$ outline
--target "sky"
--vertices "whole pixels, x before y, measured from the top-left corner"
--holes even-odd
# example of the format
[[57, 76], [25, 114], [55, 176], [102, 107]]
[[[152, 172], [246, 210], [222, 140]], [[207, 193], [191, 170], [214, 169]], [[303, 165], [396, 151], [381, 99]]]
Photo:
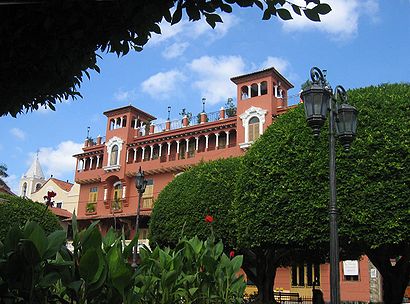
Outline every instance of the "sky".
[[179, 118], [182, 107], [195, 114], [202, 110], [202, 98], [206, 98], [206, 112], [218, 111], [230, 97], [236, 99], [236, 88], [229, 78], [273, 66], [280, 72], [296, 87], [288, 93], [292, 97], [289, 103], [297, 103], [301, 84], [308, 79], [310, 68], [314, 66], [327, 70], [327, 79], [334, 87], [339, 84], [349, 89], [379, 84], [410, 81], [410, 0], [323, 0], [332, 7], [332, 12], [322, 18], [322, 22], [315, 23], [301, 17], [286, 22], [274, 17], [267, 21], [262, 20], [262, 13], [258, 8], [234, 9], [233, 14], [222, 14], [223, 23], [212, 29], [204, 21], [190, 22], [186, 18], [176, 25], [161, 24], [162, 35], [154, 35], [141, 52], [132, 52], [120, 58], [113, 54], [102, 53], [98, 63], [102, 73], [91, 72], [91, 80], [85, 79], [80, 88], [83, 99], [70, 100], [57, 104], [55, 112], [47, 108], [14, 117], [8, 116], [0, 117], [0, 163], [7, 165], [9, 177], [5, 180], [17, 195], [19, 180], [28, 169], [37, 153], [46, 178], [52, 176], [64, 180], [74, 181], [75, 161], [72, 155], [80, 152], [90, 126], [90, 137], [105, 136], [106, 119], [104, 111], [131, 104], [136, 107], [157, 117], [158, 124], [167, 118], [167, 107], [171, 105], [171, 120]]

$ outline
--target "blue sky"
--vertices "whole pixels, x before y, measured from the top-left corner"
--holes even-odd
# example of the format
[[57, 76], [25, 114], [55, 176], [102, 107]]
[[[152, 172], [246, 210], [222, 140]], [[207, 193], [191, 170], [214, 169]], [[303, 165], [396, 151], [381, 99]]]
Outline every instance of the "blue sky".
[[202, 106], [201, 99], [206, 98], [206, 111], [216, 111], [231, 97], [235, 98], [235, 86], [228, 80], [234, 76], [272, 66], [276, 68], [296, 86], [289, 95], [297, 95], [301, 84], [308, 78], [310, 67], [315, 66], [328, 70], [328, 79], [333, 86], [341, 84], [347, 89], [379, 84], [387, 82], [410, 82], [410, 0], [383, 1], [379, 0], [327, 0], [334, 11], [323, 17], [321, 23], [313, 23], [304, 18], [285, 22], [273, 18], [268, 21], [261, 20], [262, 14], [258, 9], [235, 9], [233, 14], [221, 16], [225, 22], [213, 30], [204, 22], [189, 23], [186, 19], [174, 26], [162, 25], [163, 35], [153, 37], [141, 53], [134, 52], [120, 58], [111, 54], [102, 54], [103, 59], [98, 61], [102, 73], [91, 73], [91, 80], [86, 79], [79, 90], [84, 98], [57, 104], [55, 112], [45, 109], [15, 117], [0, 117], [0, 162], [8, 166], [9, 177], [6, 182], [17, 192], [19, 178], [28, 168], [38, 148], [40, 161], [47, 178], [51, 174], [60, 179], [73, 181], [75, 165], [73, 154], [80, 152], [89, 126], [91, 126], [90, 136], [105, 135], [105, 116], [101, 113], [107, 110], [131, 104], [157, 117], [160, 123], [167, 117], [167, 107], [171, 105], [171, 118], [176, 118], [183, 107], [194, 113], [200, 112]]

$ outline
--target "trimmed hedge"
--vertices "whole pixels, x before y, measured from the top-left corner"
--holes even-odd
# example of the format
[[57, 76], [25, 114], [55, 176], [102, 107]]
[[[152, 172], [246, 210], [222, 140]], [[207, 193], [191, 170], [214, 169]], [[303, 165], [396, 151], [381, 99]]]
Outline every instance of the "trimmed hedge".
[[57, 217], [49, 210], [45, 211], [46, 205], [27, 199], [16, 196], [7, 195], [7, 194], [0, 193], [0, 241], [4, 241], [8, 231], [14, 226], [23, 227], [27, 221], [37, 221], [45, 231], [47, 235], [54, 231], [62, 229]]
[[[241, 162], [241, 158], [229, 158], [210, 162], [202, 163], [179, 175], [162, 190], [157, 199], [151, 216], [150, 225], [150, 242], [162, 245], [172, 245], [176, 244], [182, 235], [190, 238], [196, 235], [201, 239], [206, 239], [211, 233], [210, 229], [211, 225], [216, 239], [222, 239], [226, 245], [232, 244], [232, 238], [234, 230], [231, 223], [231, 219], [229, 215], [229, 210], [233, 201], [235, 185]], [[207, 224], [204, 219], [206, 215], [211, 215], [214, 219], [212, 225]]]
[[[328, 125], [325, 126], [319, 139], [315, 139], [305, 121], [303, 105], [279, 117], [252, 147], [244, 157], [244, 165], [238, 181], [236, 222], [239, 240], [242, 246], [270, 246], [275, 243], [288, 246], [319, 247], [328, 241], [328, 204], [329, 200], [328, 163]], [[337, 143], [337, 203], [340, 210], [340, 234], [343, 240], [372, 247], [387, 246], [410, 243], [410, 157], [410, 84], [385, 84], [348, 91], [349, 103], [357, 107], [359, 112], [358, 133], [349, 153], [342, 151], [341, 145]]]

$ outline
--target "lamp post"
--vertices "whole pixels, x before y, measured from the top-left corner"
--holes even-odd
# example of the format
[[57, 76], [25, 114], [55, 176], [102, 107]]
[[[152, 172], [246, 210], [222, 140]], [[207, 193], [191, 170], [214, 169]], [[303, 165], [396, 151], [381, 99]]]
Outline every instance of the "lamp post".
[[[136, 188], [138, 193], [138, 199], [137, 210], [135, 228], [135, 234], [138, 234], [139, 223], [140, 212], [140, 208], [142, 196], [145, 191], [147, 183], [147, 180], [145, 180], [144, 175], [144, 171], [141, 171], [141, 167], [140, 167], [135, 179]], [[137, 266], [137, 260], [138, 240], [138, 235], [137, 236], [137, 240], [135, 246], [134, 244], [133, 258], [132, 266], [135, 270]]]
[[338, 211], [336, 204], [336, 157], [335, 142], [336, 134], [345, 150], [348, 151], [356, 133], [357, 123], [357, 111], [354, 107], [347, 104], [347, 95], [345, 89], [341, 86], [337, 86], [333, 92], [322, 71], [318, 67], [313, 67], [310, 72], [311, 76], [312, 84], [301, 93], [301, 97], [304, 103], [305, 112], [307, 123], [312, 129], [315, 137], [319, 137], [321, 128], [324, 124], [329, 111], [329, 169], [330, 191], [329, 213], [330, 221], [330, 299], [332, 304], [340, 304], [339, 263], [339, 246], [337, 221]]

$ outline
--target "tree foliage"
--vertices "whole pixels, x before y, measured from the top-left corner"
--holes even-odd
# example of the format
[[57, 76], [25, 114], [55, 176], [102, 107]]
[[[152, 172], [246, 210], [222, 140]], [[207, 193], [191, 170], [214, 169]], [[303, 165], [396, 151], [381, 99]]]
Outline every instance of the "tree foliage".
[[[340, 231], [341, 245], [350, 251], [367, 253], [384, 277], [386, 300], [394, 297], [386, 287], [392, 276], [401, 278], [394, 284], [401, 287], [408, 283], [410, 272], [410, 234], [409, 189], [410, 175], [410, 120], [410, 84], [384, 84], [348, 91], [349, 103], [355, 106], [359, 112], [358, 133], [349, 153], [345, 153], [340, 145], [337, 145], [337, 203], [340, 210]], [[244, 247], [260, 246], [267, 247], [280, 244], [293, 247], [326, 248], [329, 235], [327, 209], [329, 199], [328, 164], [328, 149], [327, 126], [324, 127], [320, 138], [315, 140], [306, 124], [302, 104], [298, 107], [281, 116], [277, 120], [252, 147], [244, 157], [243, 168], [245, 174], [241, 174], [238, 183], [238, 212], [236, 217], [239, 242]], [[392, 257], [400, 257], [395, 267], [389, 263]]]
[[[154, 33], [161, 34], [160, 23], [164, 21], [171, 24], [179, 23], [185, 13], [191, 22], [204, 18], [212, 28], [221, 21], [220, 12], [231, 13], [234, 5], [242, 7], [257, 7], [263, 11], [263, 19], [268, 19], [273, 15], [285, 20], [292, 18], [285, 5], [289, 1], [277, 0], [272, 1], [264, 0], [144, 0], [98, 1], [94, 0], [80, 1], [49, 0], [41, 1], [1, 1], [0, 20], [0, 54], [2, 59], [0, 63], [0, 95], [3, 101], [0, 106], [0, 116], [10, 114], [14, 116], [23, 111], [35, 110], [42, 106], [46, 106], [54, 110], [56, 101], [80, 97], [79, 88], [84, 76], [90, 78], [89, 70], [100, 71], [97, 65], [98, 52], [108, 52], [115, 53], [119, 56], [125, 55], [131, 50], [140, 51]], [[311, 1], [305, 3], [313, 2], [314, 6], [302, 7], [292, 4], [292, 9], [296, 14], [305, 15], [309, 20], [320, 21], [320, 15], [330, 12], [330, 6], [317, 0]]]
[[229, 158], [200, 164], [179, 175], [162, 190], [157, 199], [151, 216], [150, 225], [150, 242], [162, 245], [167, 245], [176, 244], [179, 238], [183, 235], [189, 238], [196, 235], [201, 239], [206, 239], [211, 232], [211, 226], [204, 220], [206, 215], [211, 215], [214, 220], [212, 224], [213, 233], [217, 239], [222, 239], [226, 245], [232, 244], [233, 229], [229, 212], [234, 198], [234, 192], [237, 175], [240, 167], [241, 158]]
[[23, 227], [27, 221], [37, 221], [45, 231], [47, 235], [62, 228], [58, 221], [57, 217], [50, 211], [46, 210], [46, 206], [43, 204], [19, 197], [0, 193], [0, 241], [4, 241], [8, 231], [13, 226]]

